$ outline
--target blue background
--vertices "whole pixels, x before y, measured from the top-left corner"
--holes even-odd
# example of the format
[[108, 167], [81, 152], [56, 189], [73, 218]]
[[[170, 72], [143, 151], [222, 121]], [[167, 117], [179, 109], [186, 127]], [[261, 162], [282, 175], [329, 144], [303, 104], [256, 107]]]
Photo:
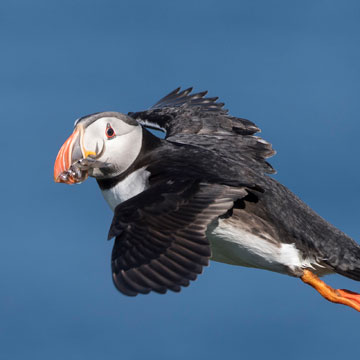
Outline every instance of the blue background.
[[[324, 217], [356, 239], [360, 238], [359, 213], [359, 177], [360, 3], [356, 1], [211, 1], [75, 1], [19, 1], [1, 0], [0, 5], [1, 195], [0, 286], [0, 358], [7, 359], [192, 359], [198, 358], [293, 359], [359, 356], [359, 315], [352, 309], [326, 302], [312, 289], [296, 279], [268, 272], [212, 263], [192, 286], [177, 294], [143, 296], [127, 298], [116, 291], [111, 281], [110, 256], [112, 245], [106, 238], [112, 215], [92, 178], [79, 187], [55, 184], [52, 178], [53, 164], [59, 148], [72, 131], [73, 121], [80, 116], [103, 110], [134, 111], [145, 109], [176, 86], [194, 86], [198, 90], [208, 89], [211, 96], [220, 96], [232, 114], [250, 119], [262, 128], [262, 136], [273, 144], [279, 154], [270, 161], [279, 172], [275, 176]], [[360, 291], [360, 284], [340, 276], [331, 276], [326, 279], [334, 286]]]

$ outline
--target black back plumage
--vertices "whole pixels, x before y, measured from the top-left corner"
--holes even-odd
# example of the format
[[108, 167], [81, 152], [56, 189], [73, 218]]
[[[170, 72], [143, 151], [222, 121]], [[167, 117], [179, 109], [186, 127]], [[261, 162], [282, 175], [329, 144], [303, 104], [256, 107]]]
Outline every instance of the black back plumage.
[[159, 101], [148, 110], [128, 114], [143, 125], [152, 128], [158, 129], [166, 132], [166, 140], [172, 142], [191, 145], [215, 152], [216, 154], [245, 164], [255, 170], [265, 173], [274, 173], [275, 171], [266, 159], [275, 154], [271, 144], [254, 135], [261, 130], [254, 123], [246, 119], [234, 117], [228, 114], [228, 110], [223, 108], [224, 103], [217, 102], [218, 97], [205, 97], [207, 91], [191, 94], [192, 88], [181, 91], [177, 88]]

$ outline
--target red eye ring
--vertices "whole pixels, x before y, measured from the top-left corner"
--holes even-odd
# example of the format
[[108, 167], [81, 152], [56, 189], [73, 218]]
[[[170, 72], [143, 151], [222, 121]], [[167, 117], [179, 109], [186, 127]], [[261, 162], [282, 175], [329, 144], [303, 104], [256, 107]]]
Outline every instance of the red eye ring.
[[107, 138], [110, 139], [114, 138], [116, 135], [114, 129], [110, 126], [112, 125], [108, 124], [107, 125], [105, 133]]

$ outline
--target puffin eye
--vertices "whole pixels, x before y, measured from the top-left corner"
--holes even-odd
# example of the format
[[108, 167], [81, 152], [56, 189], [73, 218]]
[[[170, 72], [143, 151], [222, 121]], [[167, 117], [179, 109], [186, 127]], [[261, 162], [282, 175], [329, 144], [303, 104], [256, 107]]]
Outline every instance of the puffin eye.
[[113, 128], [112, 128], [110, 124], [107, 124], [106, 130], [105, 132], [108, 139], [111, 139], [115, 137], [115, 132]]

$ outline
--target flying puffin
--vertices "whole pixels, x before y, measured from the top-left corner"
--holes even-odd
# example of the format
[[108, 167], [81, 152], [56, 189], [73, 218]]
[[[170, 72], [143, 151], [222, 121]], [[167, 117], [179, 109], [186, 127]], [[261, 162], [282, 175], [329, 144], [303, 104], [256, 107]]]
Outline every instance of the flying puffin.
[[[196, 278], [209, 263], [209, 259], [229, 264], [269, 270], [299, 278], [316, 289], [327, 300], [349, 306], [360, 311], [360, 294], [345, 290], [333, 289], [318, 278], [334, 272], [360, 282], [360, 246], [348, 236], [324, 220], [284, 186], [269, 176], [275, 171], [266, 159], [275, 153], [270, 144], [254, 134], [261, 130], [249, 120], [231, 116], [217, 97], [206, 97], [207, 91], [192, 94], [192, 88], [181, 91], [177, 88], [159, 101], [148, 110], [124, 114], [116, 112], [101, 112], [82, 117], [75, 122], [73, 133], [60, 149], [55, 162], [54, 171], [55, 182], [70, 184], [81, 183], [90, 176], [95, 178], [105, 199], [115, 214], [107, 238], [115, 238], [111, 261], [113, 282], [118, 290], [129, 297], [154, 291], [162, 294], [170, 290], [178, 292]], [[147, 129], [157, 129], [165, 132], [165, 140], [155, 136]]]

